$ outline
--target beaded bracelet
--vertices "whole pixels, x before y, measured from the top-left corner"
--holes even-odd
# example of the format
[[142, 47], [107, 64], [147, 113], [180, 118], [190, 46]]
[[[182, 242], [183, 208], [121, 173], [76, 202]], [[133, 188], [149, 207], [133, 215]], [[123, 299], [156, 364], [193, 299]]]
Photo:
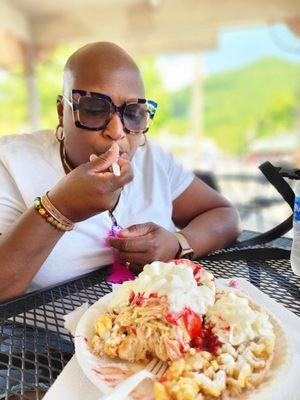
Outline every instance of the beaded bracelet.
[[57, 219], [49, 212], [44, 208], [40, 197], [38, 197], [34, 199], [34, 207], [37, 211], [41, 217], [45, 219], [45, 221], [49, 223], [56, 228], [63, 231], [69, 231], [73, 229], [74, 228], [74, 224], [70, 225], [71, 224], [66, 224], [63, 222]]
[[60, 212], [51, 202], [48, 196], [48, 191], [47, 193], [43, 195], [41, 199], [41, 203], [48, 213], [50, 213], [53, 218], [64, 224], [64, 225], [72, 227], [73, 230], [74, 226], [74, 223], [63, 215]]

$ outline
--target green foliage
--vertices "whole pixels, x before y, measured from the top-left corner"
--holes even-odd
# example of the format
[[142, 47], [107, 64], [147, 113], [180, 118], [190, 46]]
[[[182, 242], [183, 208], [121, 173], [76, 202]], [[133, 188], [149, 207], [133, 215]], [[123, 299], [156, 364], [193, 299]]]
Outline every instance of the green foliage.
[[26, 83], [23, 78], [24, 74], [21, 68], [17, 67], [0, 82], [0, 135], [16, 133], [26, 126], [28, 120], [27, 109], [27, 92]]
[[[27, 102], [27, 85], [22, 68], [19, 66], [8, 72], [6, 77], [0, 83], [0, 136], [7, 133], [18, 133], [24, 130], [29, 130], [29, 120]], [[40, 63], [37, 67], [36, 72], [38, 84], [40, 100], [41, 116], [41, 123], [43, 128], [53, 128], [57, 125], [56, 108], [56, 100], [57, 94], [61, 93], [63, 71], [63, 67], [68, 57], [76, 48], [63, 46], [58, 48], [51, 53], [47, 59]]]
[[152, 124], [149, 131], [149, 135], [155, 135], [167, 124], [170, 114], [170, 96], [167, 91], [163, 87], [163, 85], [157, 69], [155, 57], [151, 56], [147, 56], [136, 60], [139, 67], [144, 81], [145, 91], [146, 98], [151, 99], [158, 102], [158, 107]]
[[43, 128], [55, 128], [57, 124], [56, 103], [57, 95], [62, 93], [63, 71], [64, 66], [68, 58], [79, 46], [60, 46], [53, 51], [48, 57], [48, 58], [38, 65], [37, 72], [37, 76], [39, 89], [41, 112], [41, 123]]
[[170, 105], [170, 114], [167, 121], [167, 130], [178, 136], [188, 134], [191, 126], [190, 119], [190, 107], [191, 105], [192, 91], [190, 86], [183, 89], [178, 92], [171, 95], [169, 99]]
[[[248, 144], [248, 133], [252, 132], [251, 139], [274, 134], [281, 129], [285, 130], [293, 128], [295, 120], [295, 111], [300, 102], [299, 90], [300, 86], [300, 66], [275, 58], [262, 60], [238, 70], [209, 77], [204, 82], [204, 99], [205, 103], [204, 116], [204, 132], [206, 136], [214, 139], [220, 148], [227, 152], [234, 153], [246, 152]], [[172, 102], [175, 106], [172, 110], [173, 114], [171, 118], [180, 117], [187, 120], [189, 115], [185, 104], [189, 104], [189, 100], [191, 96], [191, 88], [187, 87], [173, 95]]]
[[[300, 105], [300, 66], [277, 58], [270, 58], [261, 60], [242, 69], [208, 77], [203, 83], [204, 103], [204, 132], [206, 136], [213, 139], [221, 149], [229, 153], [239, 154], [247, 151], [248, 140], [273, 135], [282, 130], [292, 130], [294, 125], [296, 108]], [[156, 135], [163, 129], [178, 135], [186, 135], [190, 133], [190, 119], [191, 85], [175, 93], [170, 94], [164, 88], [156, 66], [156, 58], [151, 56], [138, 59], [138, 64], [141, 70], [145, 84], [146, 97], [159, 102], [158, 110], [150, 130], [149, 135]], [[64, 46], [58, 48], [45, 60], [37, 66], [37, 76], [40, 94], [42, 128], [53, 128], [57, 125], [56, 106], [56, 97], [62, 90], [63, 67], [69, 55], [74, 51], [77, 46], [69, 47]], [[15, 68], [7, 77], [0, 82], [0, 134], [19, 132], [28, 126], [26, 83], [21, 68]]]
[[266, 136], [271, 133], [276, 133], [281, 130], [289, 129], [293, 128], [294, 123], [295, 119], [296, 106], [297, 102], [296, 95], [286, 90], [283, 90], [273, 97], [263, 113], [257, 121], [256, 128], [256, 137], [261, 137]]

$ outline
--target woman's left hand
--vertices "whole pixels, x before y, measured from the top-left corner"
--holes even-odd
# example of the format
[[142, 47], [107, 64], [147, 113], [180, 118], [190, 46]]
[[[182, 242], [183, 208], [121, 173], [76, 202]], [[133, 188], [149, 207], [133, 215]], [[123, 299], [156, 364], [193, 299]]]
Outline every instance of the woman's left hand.
[[137, 273], [141, 271], [144, 265], [156, 261], [163, 261], [165, 262], [175, 257], [179, 249], [179, 243], [175, 235], [164, 228], [152, 222], [134, 225], [120, 232], [120, 238], [109, 238], [108, 241], [110, 245], [119, 251], [119, 258], [121, 263], [128, 266], [132, 271]]

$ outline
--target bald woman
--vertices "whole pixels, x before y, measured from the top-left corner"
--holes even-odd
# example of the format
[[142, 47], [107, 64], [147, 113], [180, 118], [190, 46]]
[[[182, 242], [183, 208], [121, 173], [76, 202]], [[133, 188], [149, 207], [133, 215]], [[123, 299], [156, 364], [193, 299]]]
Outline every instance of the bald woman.
[[[236, 211], [227, 200], [189, 172], [185, 171], [167, 154], [153, 144], [145, 136], [156, 110], [156, 101], [146, 100], [142, 77], [136, 64], [124, 50], [112, 43], [100, 42], [87, 45], [75, 52], [67, 61], [64, 72], [63, 95], [58, 97], [57, 104], [58, 126], [55, 132], [48, 130], [27, 135], [9, 136], [0, 138], [0, 301], [4, 301], [30, 291], [58, 283], [112, 263], [112, 247], [116, 250], [121, 262], [137, 273], [144, 264], [157, 260], [165, 261], [186, 255], [193, 257], [202, 256], [228, 244], [236, 238], [239, 232], [239, 218]], [[117, 237], [109, 238], [110, 247], [104, 242], [108, 234], [117, 222], [120, 227]], [[182, 235], [174, 235], [178, 227]], [[116, 169], [114, 174], [112, 163]]]

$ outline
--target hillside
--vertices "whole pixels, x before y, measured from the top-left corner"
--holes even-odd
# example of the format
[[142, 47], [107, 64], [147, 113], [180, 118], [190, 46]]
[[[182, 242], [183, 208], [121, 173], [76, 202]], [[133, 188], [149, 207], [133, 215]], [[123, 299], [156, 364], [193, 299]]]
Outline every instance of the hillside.
[[[284, 128], [291, 128], [294, 121], [294, 112], [296, 104], [300, 102], [300, 66], [280, 59], [272, 58], [267, 58], [238, 70], [209, 77], [205, 80], [203, 89], [205, 105], [204, 110], [205, 128], [205, 134], [215, 139], [219, 145], [229, 151], [240, 152], [247, 147], [246, 131], [251, 137], [264, 136], [273, 133], [282, 126]], [[187, 87], [173, 94], [171, 100], [172, 118], [178, 119], [182, 118], [187, 119], [190, 100], [191, 87]]]

